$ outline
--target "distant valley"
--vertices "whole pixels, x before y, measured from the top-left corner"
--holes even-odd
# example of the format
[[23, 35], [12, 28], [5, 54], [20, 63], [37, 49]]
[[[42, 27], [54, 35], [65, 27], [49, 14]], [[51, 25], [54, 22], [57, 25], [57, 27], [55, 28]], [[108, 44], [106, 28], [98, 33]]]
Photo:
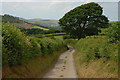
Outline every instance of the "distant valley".
[[30, 23], [44, 26], [50, 28], [54, 28], [59, 27], [58, 20], [43, 19], [38, 18], [34, 19], [29, 19], [23, 20]]
[[33, 26], [37, 26], [37, 28], [40, 27], [42, 29], [46, 30], [47, 29], [51, 29], [60, 30], [61, 28], [58, 23], [58, 20], [42, 19], [39, 18], [35, 19], [26, 19], [17, 17], [7, 14], [3, 15], [2, 16], [2, 22], [7, 23], [5, 22], [9, 22], [18, 27], [23, 27], [21, 28], [30, 29], [35, 27]]

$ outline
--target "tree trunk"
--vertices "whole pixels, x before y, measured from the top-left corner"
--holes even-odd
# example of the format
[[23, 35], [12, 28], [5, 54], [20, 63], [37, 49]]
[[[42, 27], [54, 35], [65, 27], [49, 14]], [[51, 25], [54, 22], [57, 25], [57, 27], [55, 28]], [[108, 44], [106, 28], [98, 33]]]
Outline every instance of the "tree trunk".
[[83, 29], [85, 29], [85, 26], [87, 21], [86, 20], [83, 26]]

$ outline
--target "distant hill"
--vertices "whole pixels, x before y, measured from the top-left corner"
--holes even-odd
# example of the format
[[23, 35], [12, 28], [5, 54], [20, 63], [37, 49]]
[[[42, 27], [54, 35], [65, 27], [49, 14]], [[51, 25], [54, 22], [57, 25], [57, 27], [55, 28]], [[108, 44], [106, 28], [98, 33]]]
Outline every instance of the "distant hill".
[[23, 23], [24, 21], [19, 19], [19, 17], [16, 17], [6, 14], [2, 16], [2, 22], [3, 22], [7, 23], [5, 22], [16, 23]]
[[34, 24], [41, 25], [50, 29], [52, 28], [55, 29], [61, 29], [61, 28], [58, 23], [58, 20], [43, 19], [37, 18], [35, 19], [29, 19], [24, 21]]
[[[18, 27], [20, 27], [28, 29], [34, 28], [34, 26], [37, 26], [41, 28], [42, 29], [43, 27], [45, 31], [45, 27], [47, 29], [58, 29], [56, 30], [60, 29], [61, 29], [61, 28], [58, 23], [58, 20], [54, 20], [44, 19], [26, 19], [17, 17], [7, 14], [3, 15], [2, 16], [2, 22], [7, 23], [5, 22], [9, 22], [14, 25]], [[1, 16], [0, 15], [0, 17], [1, 17]]]

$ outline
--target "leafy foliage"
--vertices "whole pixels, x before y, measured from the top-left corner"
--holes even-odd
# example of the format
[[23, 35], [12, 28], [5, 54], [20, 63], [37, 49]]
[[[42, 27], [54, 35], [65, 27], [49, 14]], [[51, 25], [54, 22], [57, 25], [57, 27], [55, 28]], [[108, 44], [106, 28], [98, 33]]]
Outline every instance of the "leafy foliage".
[[44, 30], [39, 28], [35, 28], [29, 29], [19, 28], [20, 30], [28, 35], [32, 35], [33, 33], [33, 35], [38, 34], [46, 34], [59, 33], [64, 32], [61, 30], [52, 30], [54, 29]]
[[103, 58], [107, 60], [111, 60], [117, 62], [118, 62], [118, 44], [111, 44], [107, 43], [107, 37], [103, 36], [96, 36], [96, 38], [94, 37], [90, 37], [92, 36], [89, 37], [80, 39], [76, 44], [75, 46], [76, 50], [76, 53], [79, 53], [81, 55], [81, 59], [82, 61], [80, 62], [89, 62], [89, 61], [98, 59]]
[[10, 66], [16, 65], [17, 64], [21, 64], [25, 62], [29, 62], [27, 61], [38, 56], [44, 56], [49, 54], [53, 54], [54, 56], [53, 52], [55, 51], [59, 51], [62, 47], [66, 47], [67, 46], [63, 44], [66, 44], [61, 40], [54, 38], [42, 38], [42, 39], [34, 37], [28, 37], [30, 36], [26, 37], [20, 30], [20, 29], [17, 28], [9, 23], [3, 23], [2, 28], [3, 28], [2, 35], [3, 40], [2, 38], [3, 43], [2, 46], [3, 44], [2, 52], [3, 56], [2, 54], [3, 58], [3, 65], [8, 64]]
[[115, 43], [120, 41], [120, 22], [114, 22], [110, 23], [110, 25], [108, 29], [107, 34], [109, 38], [109, 42]]
[[[85, 73], [87, 72], [85, 71], [90, 71], [91, 74], [89, 74], [84, 74], [88, 77], [88, 76], [92, 78], [101, 77], [102, 74], [105, 78], [109, 76], [107, 75], [106, 74], [113, 74], [108, 77], [113, 77], [118, 76], [118, 72], [119, 66], [118, 68], [119, 53], [118, 55], [119, 51], [118, 52], [119, 45], [115, 43], [110, 44], [107, 40], [109, 39], [104, 35], [102, 35], [97, 36], [90, 36], [86, 38], [83, 38], [79, 40], [78, 41], [76, 44], [74, 44], [76, 52], [73, 54], [74, 56], [75, 63], [77, 71], [79, 76], [82, 77], [83, 75], [83, 70], [84, 72]], [[95, 73], [92, 74], [90, 69], [95, 70]], [[104, 74], [104, 72], [105, 72], [107, 73]]]
[[32, 34], [39, 34], [44, 30], [35, 28], [30, 29], [18, 28], [22, 30], [21, 31], [26, 33], [27, 35]]
[[20, 20], [19, 17], [9, 16], [11, 15], [5, 14], [6, 15], [2, 16], [2, 22], [8, 23], [6, 22], [15, 23], [23, 23], [25, 21]]
[[3, 23], [2, 26], [3, 32], [2, 30], [3, 44], [3, 51], [2, 49], [3, 53], [3, 56], [5, 55], [6, 55], [8, 56], [4, 56], [7, 57], [4, 59], [4, 57], [3, 58], [3, 62], [4, 64], [4, 60], [5, 60], [5, 63], [7, 59], [8, 60], [8, 64], [13, 65], [17, 63], [20, 63], [22, 60], [23, 54], [26, 54], [27, 53], [26, 49], [27, 51], [26, 47], [27, 49], [28, 45], [25, 41], [26, 41], [26, 39], [23, 33], [18, 29], [14, 26], [13, 26], [8, 23], [7, 24]]
[[108, 25], [108, 18], [103, 15], [102, 14], [103, 11], [101, 6], [99, 4], [92, 2], [91, 3], [85, 4], [75, 8], [75, 9], [72, 10], [65, 14], [59, 21], [60, 26], [62, 26], [64, 31], [74, 37], [79, 38], [77, 39], [84, 38], [86, 36], [88, 36], [98, 34], [99, 31], [100, 33], [100, 30], [98, 30], [98, 27], [107, 27]]
[[64, 34], [63, 39], [73, 39], [76, 38], [69, 35], [65, 35]]

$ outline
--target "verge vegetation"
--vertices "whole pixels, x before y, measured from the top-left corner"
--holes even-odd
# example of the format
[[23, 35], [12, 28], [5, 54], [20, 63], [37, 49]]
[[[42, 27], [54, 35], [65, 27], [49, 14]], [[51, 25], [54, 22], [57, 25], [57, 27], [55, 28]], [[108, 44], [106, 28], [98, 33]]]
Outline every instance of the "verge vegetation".
[[98, 35], [92, 36], [88, 36], [85, 38], [83, 38], [77, 41], [72, 39], [70, 40], [67, 40], [67, 42], [69, 41], [69, 43], [75, 47], [76, 51], [74, 54], [74, 60], [75, 64], [78, 74], [79, 77], [82, 78], [112, 78], [110, 77], [115, 78], [119, 77], [118, 76], [118, 50], [119, 46], [118, 43], [120, 43], [119, 40], [120, 36], [119, 32], [120, 28], [120, 26], [118, 26], [120, 23], [120, 22], [112, 22], [114, 23], [110, 23], [109, 27], [104, 29], [102, 29], [102, 33], [101, 33]]
[[[2, 32], [2, 39], [3, 41], [2, 45], [3, 49], [2, 47], [3, 67], [3, 78], [10, 77], [14, 78], [23, 77], [33, 77], [33, 78], [37, 77], [41, 77], [47, 70], [51, 68], [56, 61], [61, 52], [65, 51], [67, 46], [66, 47], [66, 43], [63, 42], [63, 39], [60, 39], [56, 37], [50, 37], [40, 38], [27, 36], [23, 33], [17, 28], [9, 23], [3, 23], [2, 26], [3, 31]], [[36, 70], [35, 66], [36, 64], [36, 67], [39, 67], [39, 70]], [[38, 73], [30, 73], [36, 71]], [[38, 74], [39, 71], [39, 76], [35, 74]], [[32, 65], [34, 64], [35, 62], [35, 65]], [[33, 76], [31, 75], [34, 74]], [[61, 50], [62, 49], [64, 50]], [[6, 71], [7, 70], [9, 71]], [[43, 70], [45, 71], [42, 71]], [[7, 72], [9, 73], [6, 73]]]

